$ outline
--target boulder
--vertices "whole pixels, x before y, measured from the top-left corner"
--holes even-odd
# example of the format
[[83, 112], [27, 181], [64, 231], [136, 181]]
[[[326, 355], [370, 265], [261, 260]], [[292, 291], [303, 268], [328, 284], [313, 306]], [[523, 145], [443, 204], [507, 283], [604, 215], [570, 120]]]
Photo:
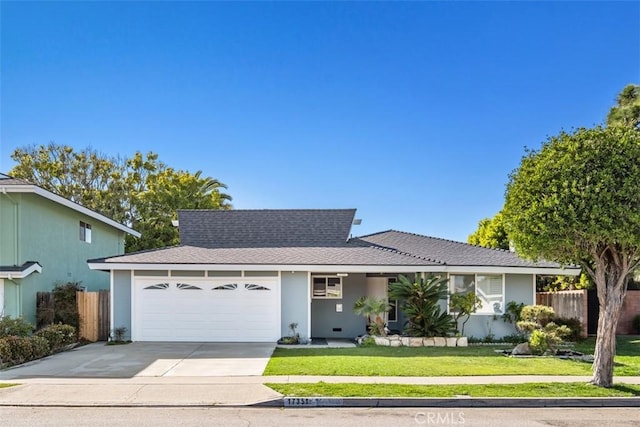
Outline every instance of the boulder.
[[456, 347], [457, 342], [457, 338], [455, 337], [447, 337], [446, 340], [446, 346], [449, 347]]
[[419, 347], [423, 346], [423, 338], [420, 338], [413, 337], [409, 338], [409, 346], [412, 347]]
[[435, 337], [433, 338], [434, 342], [434, 345], [437, 347], [445, 347], [446, 345], [446, 338], [442, 337]]
[[457, 346], [460, 347], [467, 347], [468, 345], [468, 338], [466, 337], [458, 337], [457, 342]]
[[401, 347], [402, 345], [402, 341], [400, 340], [394, 340], [390, 341], [390, 346], [393, 347]]
[[528, 343], [526, 341], [525, 343], [521, 343], [519, 344], [512, 350], [511, 355], [529, 355], [533, 354]]
[[428, 347], [435, 346], [435, 343], [434, 338], [423, 338], [423, 346]]
[[401, 337], [401, 340], [402, 346], [410, 346], [410, 340], [413, 338], [407, 337]]
[[388, 338], [377, 336], [374, 337], [375, 341], [375, 344], [379, 346], [389, 346], [390, 344], [390, 342]]

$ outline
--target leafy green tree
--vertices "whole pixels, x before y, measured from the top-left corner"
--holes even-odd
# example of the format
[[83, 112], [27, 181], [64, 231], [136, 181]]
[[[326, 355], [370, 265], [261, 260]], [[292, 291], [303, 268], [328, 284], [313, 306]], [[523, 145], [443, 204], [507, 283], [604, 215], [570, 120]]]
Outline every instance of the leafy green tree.
[[16, 178], [22, 178], [127, 225], [142, 233], [140, 238], [126, 236], [126, 252], [150, 249], [178, 243], [178, 231], [170, 222], [177, 217], [177, 209], [231, 209], [231, 197], [225, 193], [226, 185], [216, 179], [202, 176], [201, 170], [194, 173], [170, 168], [158, 159], [158, 154], [151, 152], [145, 155], [137, 151], [130, 159], [105, 155], [89, 148], [76, 151], [72, 147], [53, 143], [47, 145], [19, 147], [12, 154], [12, 159], [18, 163], [9, 173]]
[[400, 275], [397, 282], [389, 284], [389, 298], [399, 300], [400, 308], [407, 318], [404, 331], [413, 336], [422, 337], [446, 336], [455, 330], [453, 318], [442, 309], [440, 301], [446, 300], [448, 293], [448, 278], [432, 277], [428, 278], [418, 277], [413, 281], [409, 280], [405, 275]]
[[471, 244], [489, 248], [508, 250], [510, 247], [509, 240], [505, 226], [502, 212], [498, 212], [493, 218], [485, 218], [481, 220], [478, 225], [478, 229], [472, 234], [468, 236], [468, 243]]
[[607, 117], [607, 126], [624, 126], [640, 130], [640, 85], [628, 84], [617, 97], [617, 105], [611, 108]]
[[[449, 307], [451, 315], [453, 318], [454, 324], [457, 332], [464, 336], [464, 328], [469, 319], [471, 314], [475, 313], [477, 309], [482, 307], [482, 302], [475, 292], [467, 292], [465, 293], [454, 293], [449, 296]], [[458, 331], [459, 320], [463, 318], [460, 329]]]
[[519, 253], [533, 259], [547, 259], [567, 264], [579, 263], [596, 286], [599, 303], [599, 317], [592, 382], [597, 385], [608, 387], [612, 385], [615, 348], [615, 333], [630, 273], [640, 262], [640, 153], [640, 132], [628, 127], [615, 126], [606, 128], [579, 129], [570, 133], [564, 132], [547, 140], [538, 151], [530, 150], [523, 157], [519, 168], [511, 174], [507, 189], [504, 213], [509, 235]]

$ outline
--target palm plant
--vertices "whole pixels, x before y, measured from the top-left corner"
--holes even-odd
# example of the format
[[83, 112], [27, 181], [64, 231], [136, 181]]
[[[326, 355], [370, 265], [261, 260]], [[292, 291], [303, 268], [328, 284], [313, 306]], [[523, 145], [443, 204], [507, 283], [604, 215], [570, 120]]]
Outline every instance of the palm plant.
[[363, 296], [356, 301], [353, 308], [355, 314], [364, 316], [366, 318], [368, 329], [371, 335], [375, 335], [386, 336], [385, 325], [383, 315], [390, 309], [390, 305], [386, 299]]
[[397, 282], [391, 284], [389, 288], [389, 298], [400, 301], [400, 307], [407, 318], [405, 325], [405, 332], [413, 336], [425, 337], [446, 336], [455, 330], [453, 318], [443, 310], [438, 301], [447, 299], [448, 291], [448, 278], [432, 277], [426, 278], [418, 277], [413, 281], [409, 280], [406, 276], [400, 275]]

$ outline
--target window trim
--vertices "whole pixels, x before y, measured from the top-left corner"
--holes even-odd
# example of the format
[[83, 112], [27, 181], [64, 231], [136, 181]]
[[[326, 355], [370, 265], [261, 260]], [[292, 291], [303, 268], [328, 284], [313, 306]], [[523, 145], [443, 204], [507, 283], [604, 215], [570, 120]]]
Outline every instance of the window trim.
[[[335, 275], [312, 275], [310, 283], [311, 289], [311, 295], [312, 299], [328, 299], [332, 300], [343, 299], [343, 282], [342, 277]], [[325, 288], [323, 296], [316, 296], [314, 289], [315, 284], [314, 280], [321, 278], [325, 280]], [[338, 281], [337, 285], [339, 285], [339, 296], [329, 296], [329, 292], [328, 287], [329, 286], [328, 279], [337, 279]]]
[[506, 273], [460, 273], [452, 272], [447, 275], [449, 281], [448, 285], [447, 308], [447, 313], [451, 313], [449, 306], [450, 296], [452, 292], [451, 285], [451, 276], [474, 276], [474, 290], [477, 296], [477, 290], [478, 276], [500, 276], [502, 280], [501, 297], [502, 295], [501, 304], [501, 310], [498, 312], [486, 313], [488, 312], [479, 312], [471, 313], [472, 316], [489, 316], [500, 315], [504, 314], [505, 310], [506, 290]]
[[79, 221], [79, 240], [88, 243], [92, 243], [92, 225], [83, 221]]

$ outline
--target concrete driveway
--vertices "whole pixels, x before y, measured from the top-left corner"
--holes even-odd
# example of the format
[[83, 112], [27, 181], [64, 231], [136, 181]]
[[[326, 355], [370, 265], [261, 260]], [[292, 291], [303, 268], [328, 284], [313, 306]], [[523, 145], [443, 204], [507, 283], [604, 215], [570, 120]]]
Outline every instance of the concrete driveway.
[[145, 377], [205, 377], [238, 376], [261, 376], [275, 347], [275, 343], [178, 343], [156, 342], [135, 342], [127, 345], [105, 345], [105, 343], [96, 343], [80, 347], [19, 366], [0, 371], [0, 380], [6, 380], [30, 378], [122, 378]]

